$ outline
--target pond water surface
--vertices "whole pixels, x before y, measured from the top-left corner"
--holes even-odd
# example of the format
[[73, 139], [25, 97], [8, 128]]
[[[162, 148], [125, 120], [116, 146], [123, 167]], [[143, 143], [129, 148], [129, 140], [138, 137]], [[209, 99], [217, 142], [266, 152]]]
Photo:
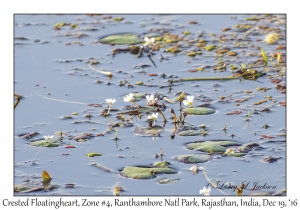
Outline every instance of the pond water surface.
[[[15, 80], [14, 91], [23, 97], [14, 112], [15, 133], [14, 148], [14, 185], [41, 186], [41, 171], [47, 171], [52, 178], [51, 185], [57, 185], [58, 189], [25, 193], [19, 192], [14, 195], [113, 195], [115, 186], [120, 186], [124, 189], [120, 195], [199, 195], [199, 190], [209, 183], [202, 170], [194, 176], [189, 169], [195, 164], [187, 164], [174, 160], [177, 155], [202, 154], [202, 152], [185, 149], [185, 144], [196, 141], [221, 140], [234, 140], [242, 144], [257, 143], [264, 149], [251, 151], [242, 157], [225, 156], [214, 152], [208, 162], [196, 164], [204, 169], [210, 180], [224, 182], [239, 186], [241, 182], [249, 183], [248, 189], [243, 191], [243, 195], [261, 192], [276, 192], [286, 188], [286, 107], [279, 103], [285, 101], [285, 93], [275, 88], [279, 84], [285, 86], [285, 64], [278, 65], [274, 54], [281, 53], [283, 63], [285, 58], [285, 49], [277, 46], [285, 46], [285, 16], [281, 15], [266, 16], [262, 15], [110, 15], [82, 15], [15, 15]], [[118, 140], [115, 140], [116, 130], [110, 127], [110, 123], [122, 122], [116, 118], [117, 111], [112, 110], [107, 118], [100, 115], [107, 106], [106, 99], [111, 97], [117, 100], [112, 106], [124, 112], [131, 104], [123, 100], [123, 96], [132, 93], [161, 94], [174, 101], [179, 90], [195, 97], [193, 107], [204, 105], [214, 109], [215, 113], [208, 115], [187, 115], [184, 123], [194, 125], [199, 129], [200, 125], [205, 124], [208, 135], [170, 137], [175, 130], [170, 107], [179, 115], [180, 111], [179, 101], [172, 104], [159, 99], [167, 106], [164, 116], [168, 119], [160, 136], [146, 137], [134, 134], [134, 127], [147, 126], [147, 114], [143, 114], [140, 119], [136, 116], [132, 121], [133, 127], [121, 127], [117, 129]], [[113, 45], [98, 43], [100, 38], [108, 35], [120, 33], [134, 33], [141, 36], [151, 32], [163, 37], [168, 32], [184, 38], [177, 43], [161, 44], [161, 49], [153, 51], [152, 57], [155, 67], [145, 52], [140, 58], [130, 53], [117, 53], [112, 57], [112, 50], [116, 48], [125, 48], [129, 45]], [[167, 88], [170, 79], [197, 77], [227, 77], [233, 74], [230, 65], [235, 65], [241, 70], [241, 64], [254, 64], [262, 58], [260, 47], [264, 49], [269, 60], [267, 67], [259, 66], [254, 69], [267, 74], [255, 80], [239, 79], [174, 82], [171, 91]], [[171, 163], [170, 167], [179, 173], [173, 174], [157, 174], [154, 179], [141, 180], [124, 177], [119, 174], [126, 166], [150, 166], [161, 159]], [[30, 142], [42, 139], [44, 135], [53, 135], [58, 140], [60, 135], [55, 132], [63, 132], [63, 139], [59, 147], [39, 147], [30, 145]], [[214, 51], [207, 51], [197, 45], [200, 39], [205, 39], [207, 45], [214, 44], [220, 48], [227, 47], [236, 52], [237, 56], [219, 55]], [[269, 45], [263, 41], [267, 34], [276, 32], [282, 36], [275, 44]], [[68, 138], [82, 133], [91, 133], [95, 136], [83, 143]], [[90, 68], [87, 62], [92, 59], [99, 61], [93, 68], [114, 73], [111, 78]], [[77, 23], [79, 28], [72, 28], [68, 25], [55, 30], [54, 25], [59, 22]], [[166, 48], [180, 44], [181, 52], [173, 54], [165, 52]], [[157, 181], [164, 178], [179, 179], [176, 183], [161, 184]], [[264, 161], [269, 156], [281, 158], [271, 164]], [[163, 118], [159, 114], [155, 125], [164, 126]], [[19, 138], [25, 133], [38, 132], [31, 138]], [[234, 190], [222, 189], [226, 195], [237, 195]], [[100, 152], [102, 156], [88, 157], [88, 152]], [[236, 28], [236, 24], [251, 24], [250, 28]], [[223, 193], [213, 188], [210, 195], [223, 195]], [[192, 51], [203, 53], [194, 57], [186, 56]], [[276, 188], [260, 189], [257, 186], [265, 184]], [[95, 166], [94, 162], [109, 169], [111, 173]], [[118, 85], [126, 79], [132, 87]], [[216, 69], [224, 63], [228, 64], [225, 70]], [[146, 98], [136, 103], [145, 107]], [[271, 88], [265, 92], [257, 90], [258, 87]], [[156, 158], [155, 154], [160, 154], [160, 147], [163, 151], [164, 156]], [[67, 183], [75, 184], [73, 188], [64, 188]], [[113, 21], [114, 17], [123, 17], [123, 21]], [[267, 101], [259, 105], [252, 105], [261, 100]], [[101, 107], [88, 106], [88, 104], [101, 104]], [[77, 148], [65, 149], [66, 145], [72, 145]], [[203, 71], [188, 71], [203, 67]], [[227, 114], [234, 111], [242, 111], [238, 114]], [[190, 31], [191, 35], [184, 35], [183, 31]], [[259, 20], [246, 20], [256, 16]], [[263, 108], [268, 108], [271, 112], [263, 112]], [[91, 119], [86, 118], [86, 114], [92, 114]], [[279, 83], [274, 83], [274, 79], [280, 79]], [[243, 103], [235, 102], [247, 98]], [[73, 119], [62, 119], [69, 115]], [[141, 80], [144, 85], [136, 85]], [[272, 96], [271, 101], [264, 96]], [[225, 125], [227, 129], [227, 134], [223, 129]], [[225, 27], [231, 30], [222, 31]], [[141, 64], [149, 65], [143, 68]], [[134, 117], [127, 115], [127, 119]], [[266, 130], [263, 125], [269, 126]], [[160, 77], [164, 73], [166, 77]]]

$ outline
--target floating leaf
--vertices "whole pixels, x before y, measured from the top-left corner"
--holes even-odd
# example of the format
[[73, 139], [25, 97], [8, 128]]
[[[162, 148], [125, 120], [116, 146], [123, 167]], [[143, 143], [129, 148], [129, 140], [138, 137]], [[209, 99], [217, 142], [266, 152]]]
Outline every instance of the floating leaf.
[[203, 48], [207, 51], [211, 51], [217, 48], [217, 46], [213, 44], [211, 45], [207, 45]]
[[136, 127], [134, 128], [134, 132], [139, 134], [143, 136], [157, 136], [160, 132], [164, 131], [164, 128], [163, 127], [158, 125], [155, 125], [150, 128], [151, 127], [143, 127], [145, 126]]
[[151, 179], [156, 177], [156, 174], [163, 174], [161, 173], [170, 174], [174, 174], [178, 172], [176, 170], [165, 167], [163, 168], [146, 168], [130, 166], [126, 166], [120, 173], [120, 175], [124, 177], [136, 179]]
[[143, 82], [141, 81], [134, 83], [137, 85], [143, 85]]
[[125, 18], [121, 17], [116, 17], [112, 19], [115, 21], [121, 21]]
[[195, 136], [203, 134], [204, 131], [202, 130], [184, 130], [186, 131], [182, 131], [177, 134], [179, 136]]
[[196, 52], [189, 52], [187, 55], [187, 56], [194, 57], [196, 56]]
[[45, 182], [50, 182], [52, 179], [48, 173], [47, 171], [43, 171], [42, 174], [42, 181]]
[[[29, 193], [39, 191], [44, 191], [45, 189], [44, 187], [40, 186], [35, 186], [37, 185], [32, 186], [24, 185], [18, 185], [14, 186], [14, 192], [17, 193]], [[48, 190], [57, 189], [58, 187], [58, 185], [49, 185], [47, 188]]]
[[114, 44], [118, 45], [129, 44], [138, 44], [143, 42], [144, 41], [137, 36], [138, 35], [132, 34], [117, 34], [113, 35], [107, 36], [101, 39], [100, 42], [104, 44]]
[[180, 162], [187, 163], [187, 164], [192, 163], [202, 163], [208, 161], [210, 159], [210, 155], [204, 154], [195, 155], [197, 154], [191, 154], [193, 155], [184, 155], [176, 156], [175, 159], [176, 160]]
[[239, 153], [233, 152], [235, 153], [228, 153], [227, 155], [235, 157], [240, 157], [245, 155], [248, 153]]
[[115, 122], [111, 124], [111, 127], [114, 127], [112, 128], [117, 127], [129, 127], [133, 126], [133, 123], [131, 122]]
[[165, 178], [167, 179], [162, 179], [158, 181], [160, 184], [174, 183], [179, 182], [179, 179], [173, 179]]
[[140, 111], [143, 112], [148, 112], [146, 111], [152, 112], [156, 112], [155, 108], [157, 107], [154, 106], [144, 106], [140, 108]]
[[215, 113], [215, 110], [211, 108], [203, 107], [197, 107], [195, 108], [184, 108], [186, 109], [182, 110], [188, 114], [197, 115], [207, 115]]
[[54, 139], [48, 139], [46, 140], [40, 140], [31, 142], [30, 145], [34, 146], [49, 147], [57, 147], [61, 144], [59, 143]]
[[166, 166], [170, 165], [170, 163], [166, 161], [159, 161], [161, 162], [157, 162], [153, 163], [153, 167], [168, 167]]
[[89, 157], [100, 156], [103, 154], [95, 152], [90, 152], [92, 153], [89, 153], [85, 154]]
[[215, 141], [209, 141], [193, 143], [189, 143], [185, 145], [186, 148], [191, 150], [195, 150], [209, 153], [210, 151], [220, 153], [224, 153], [226, 150], [226, 146], [240, 146], [241, 144], [241, 143], [234, 141], [221, 140], [217, 140]]

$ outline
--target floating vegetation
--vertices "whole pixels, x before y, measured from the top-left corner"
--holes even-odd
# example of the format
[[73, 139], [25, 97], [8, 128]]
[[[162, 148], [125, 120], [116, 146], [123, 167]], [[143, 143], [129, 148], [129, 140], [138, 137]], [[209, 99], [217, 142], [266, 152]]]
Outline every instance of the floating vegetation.
[[195, 115], [207, 115], [215, 113], [215, 110], [211, 108], [203, 107], [197, 107], [195, 108], [184, 108], [186, 109], [182, 110], [188, 114]]
[[158, 181], [160, 184], [166, 184], [171, 183], [175, 183], [181, 181], [178, 179], [174, 179], [164, 178], [166, 179], [162, 179]]
[[233, 146], [240, 146], [241, 144], [241, 143], [234, 141], [220, 140], [216, 140], [214, 141], [209, 141], [193, 143], [189, 143], [185, 145], [186, 148], [192, 150], [196, 150], [198, 151], [210, 153], [211, 152], [219, 153], [223, 153], [226, 151], [226, 147]]
[[29, 144], [33, 146], [48, 147], [56, 147], [60, 146], [60, 143], [56, 141], [58, 140], [53, 139], [49, 139], [45, 140], [42, 140], [34, 141], [30, 143]]
[[273, 33], [271, 33], [267, 35], [266, 36], [264, 41], [268, 44], [276, 44], [279, 39], [281, 36], [281, 35]]
[[[239, 175], [248, 182], [255, 182], [255, 171], [262, 166], [273, 176], [259, 176], [262, 183], [276, 180], [276, 186], [285, 189], [285, 175], [278, 169], [285, 165], [286, 133], [284, 116], [286, 108], [285, 96], [286, 92], [286, 64], [287, 58], [285, 30], [286, 15], [225, 15], [231, 25], [214, 28], [197, 15], [181, 18], [171, 15], [146, 15], [142, 16], [122, 15], [90, 15], [66, 16], [48, 29], [47, 24], [24, 22], [27, 18], [23, 15], [14, 22], [17, 32], [27, 37], [15, 36], [16, 69], [14, 82], [18, 91], [25, 91], [14, 95], [15, 121], [15, 151], [16, 159], [15, 182], [22, 182], [14, 187], [15, 193], [30, 193], [30, 195], [43, 195], [46, 191], [57, 188], [51, 186], [52, 178], [60, 180], [64, 170], [58, 170], [51, 176], [45, 171], [41, 174], [31, 174], [33, 168], [51, 169], [66, 160], [75, 160], [75, 164], [68, 165], [72, 172], [78, 168], [87, 172], [85, 179], [80, 179], [80, 173], [73, 173], [72, 177], [76, 182], [63, 182], [58, 192], [46, 192], [47, 195], [68, 194], [89, 192], [94, 195], [111, 195], [122, 196], [126, 185], [125, 195], [137, 195], [174, 194], [171, 184], [182, 180], [190, 187], [198, 176], [199, 190], [193, 192], [187, 187], [181, 191], [182, 195], [200, 194], [209, 195], [245, 195], [244, 186], [234, 178]], [[21, 67], [26, 59], [19, 57], [26, 54], [42, 63], [54, 62], [48, 68], [56, 71], [47, 71], [43, 74], [25, 75]], [[154, 189], [141, 188], [137, 189], [134, 185], [139, 180], [129, 180], [124, 177], [132, 179], [158, 179], [146, 181]], [[227, 176], [225, 186], [234, 188], [220, 190], [215, 183], [219, 180], [221, 176]], [[254, 188], [258, 192], [253, 195], [285, 195], [285, 190], [276, 193]], [[62, 104], [63, 114], [55, 115], [51, 108], [62, 102], [71, 104]], [[72, 56], [58, 58], [51, 52], [52, 48], [61, 52], [70, 51], [64, 56]], [[39, 51], [33, 49], [50, 50], [47, 57], [36, 56]], [[33, 110], [21, 110], [41, 103], [43, 106]], [[58, 82], [56, 86], [44, 78], [56, 78]], [[34, 69], [34, 62], [25, 63], [28, 69]], [[41, 21], [48, 22], [49, 17], [40, 16]], [[198, 20], [204, 21], [200, 32]], [[202, 188], [209, 182], [213, 188]], [[87, 50], [83, 53], [84, 48], [93, 48], [95, 52]], [[33, 35], [26, 33], [25, 29], [32, 30]], [[45, 157], [51, 153], [51, 158], [45, 162]], [[223, 21], [218, 14], [214, 19]], [[127, 163], [140, 164], [126, 167]], [[45, 96], [54, 94], [57, 99]], [[37, 34], [37, 29], [46, 31]], [[57, 132], [57, 126], [64, 130]], [[92, 40], [100, 35], [108, 35]], [[116, 182], [106, 187], [108, 182]], [[98, 176], [97, 183], [92, 183]], [[62, 16], [54, 16], [56, 20]], [[50, 111], [47, 115], [43, 110]], [[33, 153], [26, 156], [32, 149]], [[143, 166], [142, 162], [150, 163]], [[91, 164], [81, 164], [87, 161]], [[70, 98], [75, 101], [66, 101]], [[208, 176], [214, 177], [211, 181]], [[48, 42], [47, 46], [41, 44]]]
[[116, 34], [114, 35], [110, 35], [105, 37], [101, 39], [100, 38], [100, 43], [105, 44], [113, 44], [118, 45], [131, 44], [129, 45], [135, 44], [139, 44], [143, 42], [145, 40], [138, 38], [138, 36], [134, 34]]
[[184, 155], [176, 156], [175, 159], [176, 161], [181, 162], [188, 164], [197, 163], [201, 163], [206, 162], [210, 159], [210, 155], [202, 154], [192, 154], [190, 155]]
[[158, 167], [154, 168], [145, 168], [141, 167], [127, 166], [120, 172], [120, 175], [124, 177], [136, 179], [150, 179], [155, 178], [157, 174], [176, 174], [177, 172], [176, 170], [169, 168], [165, 167], [161, 168]]
[[203, 48], [207, 51], [211, 51], [217, 48], [217, 46], [213, 44], [211, 45], [207, 45], [204, 47]]
[[102, 154], [98, 152], [92, 152], [85, 154], [89, 157], [101, 156]]
[[136, 127], [134, 128], [134, 132], [142, 136], [158, 136], [161, 134], [158, 134], [164, 131], [164, 128], [163, 127], [158, 125], [155, 125], [151, 127], [140, 126], [142, 127]]

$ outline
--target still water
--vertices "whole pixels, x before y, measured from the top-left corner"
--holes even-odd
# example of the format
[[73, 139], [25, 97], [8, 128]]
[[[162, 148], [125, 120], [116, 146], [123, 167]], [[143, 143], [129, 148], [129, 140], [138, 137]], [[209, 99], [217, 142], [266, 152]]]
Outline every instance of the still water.
[[[196, 164], [204, 168], [210, 180], [238, 185], [243, 182], [249, 184], [243, 195], [259, 192], [276, 192], [286, 188], [286, 151], [285, 136], [279, 134], [285, 133], [286, 123], [286, 108], [278, 103], [285, 100], [285, 95], [276, 90], [276, 85], [270, 81], [269, 76], [278, 77], [278, 73], [272, 65], [268, 68], [261, 67], [257, 69], [267, 74], [256, 80], [226, 80], [180, 82], [169, 91], [168, 87], [160, 88], [169, 84], [168, 80], [191, 77], [226, 77], [232, 75], [229, 65], [234, 65], [254, 63], [259, 58], [248, 54], [261, 55], [259, 47], [263, 47], [269, 57], [278, 51], [276, 46], [285, 44], [285, 25], [277, 22], [286, 19], [280, 15], [274, 15], [272, 19], [259, 15], [260, 21], [247, 21], [246, 19], [255, 15], [110, 15], [94, 16], [82, 15], [15, 15], [15, 30], [14, 91], [23, 97], [15, 110], [14, 117], [15, 128], [14, 185], [41, 185], [41, 172], [46, 170], [52, 178], [51, 185], [57, 185], [59, 189], [26, 193], [26, 195], [113, 195], [113, 190], [116, 185], [123, 187], [122, 195], [199, 195], [199, 190], [209, 183], [202, 172], [193, 175], [190, 170], [191, 164], [185, 164], [174, 159], [177, 155], [198, 154], [202, 152], [185, 149], [185, 144], [195, 141], [220, 140], [234, 140], [243, 144], [256, 143], [265, 149], [249, 153], [243, 157], [226, 157], [213, 153], [209, 162]], [[111, 106], [125, 112], [124, 107], [131, 105], [123, 100], [124, 95], [137, 92], [152, 94], [160, 93], [173, 100], [177, 91], [182, 91], [195, 96], [194, 106], [200, 106], [206, 103], [216, 111], [212, 115], [188, 115], [184, 123], [199, 126], [204, 123], [209, 131], [207, 136], [175, 136], [174, 140], [169, 137], [175, 131], [170, 107], [178, 114], [180, 107], [178, 102], [173, 104], [163, 101], [168, 106], [164, 114], [168, 121], [164, 130], [159, 137], [145, 137], [134, 134], [133, 128], [142, 125], [147, 127], [147, 115], [132, 120], [133, 127], [129, 127], [118, 128], [118, 141], [114, 140], [117, 132], [113, 129], [108, 132], [110, 123], [120, 121], [116, 119], [117, 112], [112, 110], [109, 119], [99, 115], [107, 107], [106, 98], [115, 98], [116, 102]], [[128, 45], [111, 45], [98, 43], [100, 38], [111, 34], [124, 33], [134, 33], [141, 36], [151, 32], [162, 35], [167, 32], [186, 38], [182, 42], [182, 51], [176, 54], [168, 53], [162, 47], [151, 56], [155, 66], [145, 53], [141, 58], [129, 53], [118, 53], [113, 57], [111, 51], [116, 48], [124, 48]], [[154, 156], [160, 153], [160, 147], [163, 151], [162, 160], [170, 162], [170, 167], [179, 172], [175, 174], [158, 174], [155, 179], [140, 180], [123, 177], [119, 173], [125, 166], [150, 166], [161, 159]], [[208, 43], [230, 48], [239, 54], [234, 57], [226, 55], [220, 57], [228, 66], [226, 71], [213, 70], [220, 58], [215, 52], [202, 50], [202, 54], [191, 58], [185, 54], [190, 51], [199, 51], [198, 47], [189, 43], [204, 38]], [[31, 146], [30, 142], [40, 139], [45, 135], [56, 135], [55, 132], [66, 132], [61, 146], [52, 148]], [[268, 45], [262, 41], [267, 33], [260, 33], [259, 28], [263, 25], [277, 28], [283, 36], [276, 45]], [[69, 137], [81, 133], [93, 133], [94, 137], [85, 142], [69, 141]], [[94, 68], [114, 73], [112, 79], [91, 69], [87, 63], [91, 58], [100, 62]], [[79, 28], [62, 27], [58, 30], [53, 29], [57, 22], [77, 23]], [[238, 30], [233, 28], [237, 24], [253, 24], [253, 31], [246, 36], [248, 29]], [[177, 183], [159, 184], [158, 180], [163, 178], [178, 179]], [[254, 107], [253, 103], [265, 99], [264, 96], [271, 96], [276, 102], [270, 100]], [[275, 162], [267, 163], [263, 160], [269, 156], [282, 157]], [[30, 139], [20, 138], [23, 134], [33, 132], [39, 133]], [[233, 39], [223, 43], [218, 41], [221, 34]], [[121, 80], [127, 80], [134, 88], [118, 85]], [[93, 161], [109, 169], [111, 173], [92, 165]], [[87, 157], [88, 152], [100, 152], [103, 156]], [[224, 195], [221, 191], [213, 188], [210, 195]], [[163, 127], [163, 120], [160, 114], [155, 124]], [[222, 189], [228, 195], [237, 195], [234, 190]], [[272, 88], [266, 92], [256, 91], [257, 87]], [[285, 71], [281, 71], [281, 84], [285, 84]], [[190, 70], [204, 66], [204, 71], [190, 72]], [[237, 106], [235, 101], [244, 98], [249, 99]], [[146, 106], [146, 98], [136, 103], [141, 106]], [[236, 110], [242, 111], [241, 114], [226, 115]], [[92, 114], [91, 121], [96, 123], [87, 122], [87, 114]], [[271, 140], [262, 138], [262, 135], [274, 136]], [[249, 123], [245, 120], [248, 113], [252, 113]], [[123, 17], [123, 21], [114, 21], [113, 17]], [[68, 143], [76, 147], [72, 149], [64, 148]], [[74, 184], [74, 188], [64, 188], [65, 184]], [[102, 107], [87, 106], [87, 104], [102, 104]], [[270, 108], [270, 112], [259, 112], [265, 107]], [[257, 189], [265, 184], [272, 187], [263, 189]], [[191, 31], [190, 35], [184, 36], [183, 31]], [[141, 80], [145, 85], [134, 85]], [[62, 119], [71, 115], [74, 119]], [[222, 130], [225, 125], [227, 129], [227, 134]], [[227, 27], [233, 29], [222, 32]], [[148, 64], [143, 69], [140, 64]], [[159, 76], [148, 76], [155, 73]], [[247, 95], [246, 90], [253, 92]], [[190, 20], [197, 24], [189, 24]], [[262, 128], [266, 124], [271, 127]], [[284, 56], [286, 50], [281, 50]], [[105, 136], [95, 136], [101, 133]], [[164, 73], [166, 78], [160, 77]], [[79, 115], [72, 115], [75, 111]], [[259, 114], [254, 114], [257, 109]], [[86, 121], [82, 123], [73, 122]]]

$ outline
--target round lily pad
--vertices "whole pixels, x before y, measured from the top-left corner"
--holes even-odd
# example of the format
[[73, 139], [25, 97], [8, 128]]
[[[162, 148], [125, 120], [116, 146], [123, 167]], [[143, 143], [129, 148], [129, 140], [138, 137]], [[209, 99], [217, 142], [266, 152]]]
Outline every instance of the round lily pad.
[[115, 35], [110, 35], [105, 37], [100, 40], [100, 43], [107, 44], [114, 44], [118, 45], [131, 44], [138, 44], [143, 42], [143, 40], [139, 38], [136, 34], [113, 34]]
[[241, 144], [241, 143], [234, 141], [220, 140], [216, 140], [218, 141], [209, 141], [193, 143], [189, 143], [185, 145], [186, 148], [191, 150], [195, 150], [204, 152], [208, 152], [208, 153], [212, 152], [223, 153], [226, 151], [226, 146], [240, 146]]
[[176, 156], [175, 159], [177, 161], [189, 164], [190, 163], [202, 163], [208, 161], [210, 159], [210, 155], [204, 154], [194, 154], [190, 155], [184, 155]]
[[163, 127], [158, 125], [155, 125], [150, 128], [151, 127], [139, 126], [141, 127], [136, 127], [134, 128], [134, 132], [139, 134], [143, 136], [154, 136], [159, 135], [157, 134], [165, 130], [164, 129]]
[[30, 143], [30, 145], [34, 146], [49, 147], [57, 147], [61, 144], [59, 143], [54, 139], [48, 139], [46, 140], [41, 140], [35, 141]]
[[161, 173], [170, 174], [174, 174], [178, 172], [176, 170], [165, 167], [163, 168], [145, 168], [141, 167], [127, 166], [120, 172], [120, 175], [124, 177], [136, 179], [151, 179], [156, 177], [156, 174], [163, 174]]
[[215, 113], [215, 110], [211, 108], [203, 107], [197, 107], [195, 108], [186, 108], [182, 111], [184, 111], [188, 114], [197, 115], [207, 115]]

